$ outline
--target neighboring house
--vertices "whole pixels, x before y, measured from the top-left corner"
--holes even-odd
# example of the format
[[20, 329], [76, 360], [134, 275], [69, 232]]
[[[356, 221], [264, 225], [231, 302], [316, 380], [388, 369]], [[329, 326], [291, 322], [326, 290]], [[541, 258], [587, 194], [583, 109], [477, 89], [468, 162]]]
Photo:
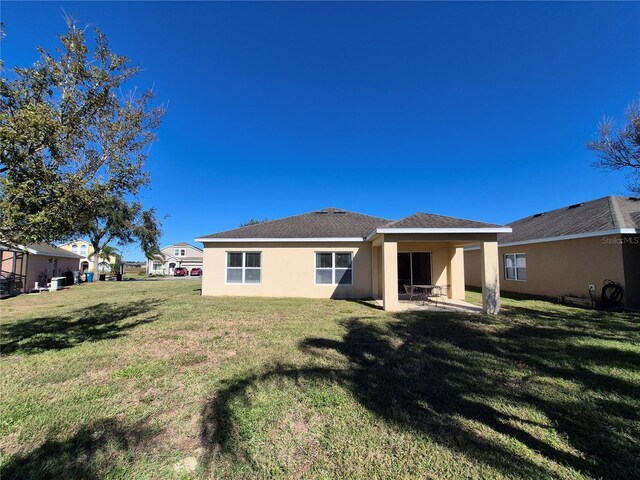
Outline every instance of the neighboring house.
[[175, 268], [182, 267], [187, 268], [190, 272], [192, 268], [203, 268], [203, 250], [187, 243], [182, 242], [166, 246], [161, 249], [164, 258], [157, 256], [151, 260], [147, 260], [147, 274], [160, 275], [173, 275]]
[[[502, 288], [506, 291], [552, 297], [569, 296], [589, 298], [589, 284], [595, 287], [594, 296], [599, 297], [605, 279], [620, 283], [624, 287], [623, 307], [640, 308], [640, 199], [617, 196], [610, 196], [532, 215], [511, 223], [512, 233], [499, 236], [500, 265]], [[469, 286], [481, 286], [480, 252], [478, 247], [465, 248], [465, 277]]]
[[62, 276], [68, 271], [78, 271], [78, 267], [81, 257], [66, 250], [45, 244], [40, 243], [27, 245], [26, 247], [0, 244], [0, 261], [1, 269], [2, 297], [31, 291], [35, 286], [36, 282], [45, 287], [52, 277]]
[[[92, 272], [94, 268], [93, 249], [92, 245], [88, 242], [81, 239], [59, 245], [58, 247], [76, 254], [82, 257], [77, 268], [83, 273], [88, 271]], [[101, 273], [111, 273], [111, 266], [117, 262], [117, 256], [113, 255], [106, 258], [100, 258], [98, 266], [100, 275]]]
[[331, 298], [374, 298], [382, 300], [384, 310], [400, 310], [399, 298], [404, 284], [449, 285], [449, 298], [464, 299], [463, 246], [481, 242], [484, 261], [483, 297], [485, 310], [496, 314], [499, 308], [499, 290], [497, 234], [512, 231], [504, 226], [423, 213], [417, 213], [398, 221], [394, 221], [332, 208], [248, 226], [197, 238], [204, 246], [203, 295], [227, 295]]

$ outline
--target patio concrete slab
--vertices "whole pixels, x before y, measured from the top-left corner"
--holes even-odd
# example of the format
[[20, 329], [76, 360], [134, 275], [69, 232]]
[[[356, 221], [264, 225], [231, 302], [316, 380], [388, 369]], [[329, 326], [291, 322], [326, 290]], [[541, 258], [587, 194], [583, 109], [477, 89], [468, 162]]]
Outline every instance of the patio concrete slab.
[[[399, 302], [400, 311], [423, 311], [444, 312], [449, 311], [465, 313], [472, 313], [476, 314], [483, 313], [482, 307], [459, 300], [450, 299], [442, 300], [438, 300], [437, 304], [430, 302], [402, 300], [402, 298]], [[378, 305], [383, 308], [383, 300], [374, 300]]]

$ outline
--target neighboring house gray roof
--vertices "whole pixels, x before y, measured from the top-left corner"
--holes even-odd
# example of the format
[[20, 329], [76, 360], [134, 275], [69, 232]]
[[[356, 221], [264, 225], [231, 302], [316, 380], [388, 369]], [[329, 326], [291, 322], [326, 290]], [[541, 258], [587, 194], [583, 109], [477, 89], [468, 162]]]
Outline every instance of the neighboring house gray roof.
[[636, 198], [617, 196], [609, 196], [545, 212], [541, 212], [509, 223], [513, 230], [511, 234], [499, 235], [499, 244], [538, 240], [569, 236], [575, 236], [611, 232], [622, 229], [631, 229], [640, 230], [640, 199]]
[[180, 242], [178, 243], [172, 244], [165, 247], [163, 248], [182, 247], [190, 247], [200, 251], [202, 251], [202, 249], [198, 247], [185, 242]]
[[65, 257], [66, 258], [83, 259], [84, 257], [73, 253], [67, 250], [53, 246], [43, 243], [38, 243], [34, 244], [30, 244], [26, 246], [27, 251], [31, 254], [47, 256]]
[[501, 228], [497, 225], [431, 214], [417, 213], [397, 221], [390, 220], [334, 208], [325, 209], [272, 221], [250, 225], [235, 229], [205, 236], [199, 237], [198, 241], [210, 239], [260, 239], [264, 238], [281, 239], [332, 238], [364, 238], [380, 229], [427, 228]]

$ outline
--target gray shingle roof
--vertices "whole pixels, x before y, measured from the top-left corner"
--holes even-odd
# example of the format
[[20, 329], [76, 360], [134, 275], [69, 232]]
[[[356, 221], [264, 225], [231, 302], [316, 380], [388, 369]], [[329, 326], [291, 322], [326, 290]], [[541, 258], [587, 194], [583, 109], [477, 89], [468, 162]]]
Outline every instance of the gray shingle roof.
[[212, 239], [273, 238], [277, 239], [286, 238], [364, 238], [378, 228], [499, 228], [499, 225], [424, 213], [417, 213], [397, 221], [390, 220], [333, 208], [329, 208], [272, 221], [255, 224], [227, 231], [201, 237], [203, 239]]
[[389, 220], [334, 208], [325, 209], [285, 218], [246, 226], [239, 228], [205, 236], [200, 238], [318, 238], [364, 237], [376, 228], [391, 222]]
[[543, 212], [514, 221], [509, 224], [513, 228], [513, 233], [498, 235], [500, 244], [558, 237], [596, 232], [604, 232], [624, 228], [640, 229], [640, 199], [617, 196], [609, 196], [545, 212]]
[[85, 257], [83, 257], [67, 250], [53, 246], [43, 243], [36, 243], [27, 245], [27, 249], [29, 249], [30, 253], [38, 255], [61, 257], [81, 259]]
[[180, 242], [178, 243], [172, 244], [165, 247], [163, 248], [176, 247], [191, 247], [196, 249], [202, 251], [202, 249], [198, 247], [185, 242]]
[[502, 227], [501, 225], [493, 224], [446, 216], [418, 212], [414, 214], [397, 221], [395, 221], [383, 226], [383, 228], [498, 228]]

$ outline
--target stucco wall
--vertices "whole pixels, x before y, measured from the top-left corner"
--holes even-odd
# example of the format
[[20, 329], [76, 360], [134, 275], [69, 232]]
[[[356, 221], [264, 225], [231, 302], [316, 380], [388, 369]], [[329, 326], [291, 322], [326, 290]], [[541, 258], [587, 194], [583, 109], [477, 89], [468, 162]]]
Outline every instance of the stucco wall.
[[[256, 243], [244, 244], [243, 243], [214, 243], [205, 245], [202, 290], [202, 295], [225, 295], [320, 298], [367, 298], [372, 296], [371, 261], [372, 248], [370, 242], [300, 243]], [[322, 285], [315, 285], [315, 252], [353, 252], [353, 286]], [[262, 252], [261, 284], [226, 284], [226, 252], [255, 252]]]
[[[479, 248], [477, 249], [464, 251], [464, 273], [466, 285], [481, 288], [481, 253]], [[504, 275], [500, 275], [502, 280]]]
[[[48, 261], [52, 257], [41, 255], [34, 255], [30, 254], [26, 263], [26, 291], [31, 291], [34, 287], [37, 281], [43, 282], [51, 278], [54, 274], [54, 264]], [[78, 259], [59, 257], [55, 257], [57, 261], [55, 273], [56, 276], [63, 276], [66, 271], [78, 271]]]
[[[604, 279], [612, 280], [625, 285], [625, 276], [623, 266], [622, 248], [617, 240], [620, 236], [597, 237], [506, 247], [499, 247], [500, 278], [501, 289], [505, 291], [553, 297], [564, 295], [572, 295], [588, 297], [588, 284], [594, 284], [599, 298]], [[504, 274], [504, 255], [508, 253], [525, 253], [527, 264], [527, 281], [506, 280]], [[465, 251], [465, 277], [467, 285], [480, 287], [480, 250]]]

